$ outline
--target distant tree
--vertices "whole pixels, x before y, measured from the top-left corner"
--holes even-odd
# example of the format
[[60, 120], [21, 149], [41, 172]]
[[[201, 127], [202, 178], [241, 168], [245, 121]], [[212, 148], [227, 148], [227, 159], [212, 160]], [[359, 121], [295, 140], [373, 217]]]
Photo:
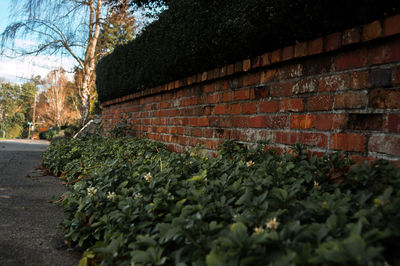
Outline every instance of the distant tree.
[[[55, 53], [68, 54], [75, 59], [81, 71], [81, 80], [79, 89], [80, 101], [80, 112], [82, 125], [88, 120], [93, 95], [94, 73], [96, 61], [101, 54], [96, 51], [102, 28], [114, 14], [116, 5], [120, 7], [126, 6], [126, 0], [113, 1], [109, 0], [60, 0], [56, 1], [52, 0], [15, 0], [14, 17], [17, 21], [9, 25], [1, 35], [1, 47], [4, 54], [7, 50], [7, 45], [10, 41], [12, 52], [18, 55], [37, 55], [41, 53], [53, 54]], [[33, 44], [22, 49], [15, 46], [15, 41], [26, 36], [33, 40]], [[125, 11], [129, 10], [125, 7]], [[106, 50], [110, 48], [103, 48]]]

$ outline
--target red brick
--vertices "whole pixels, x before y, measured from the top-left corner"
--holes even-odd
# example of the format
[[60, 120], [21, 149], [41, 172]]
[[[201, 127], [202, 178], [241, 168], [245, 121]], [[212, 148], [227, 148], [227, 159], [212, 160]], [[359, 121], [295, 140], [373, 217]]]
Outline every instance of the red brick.
[[245, 72], [249, 70], [250, 70], [251, 66], [251, 60], [249, 59], [244, 59], [242, 65], [243, 63], [243, 71]]
[[330, 136], [330, 148], [336, 150], [352, 151], [363, 152], [365, 151], [365, 146], [366, 140], [365, 136], [361, 134], [351, 133], [338, 133]]
[[345, 90], [349, 88], [350, 86], [350, 78], [349, 74], [338, 74], [334, 75], [322, 77], [321, 76], [319, 83], [319, 91], [332, 91]]
[[221, 104], [214, 107], [214, 113], [218, 115], [219, 114], [225, 114], [226, 112], [226, 106], [225, 104]]
[[222, 94], [211, 94], [213, 95], [208, 95], [208, 97], [207, 102], [212, 104], [214, 103], [218, 103], [220, 100], [220, 95]]
[[281, 61], [281, 56], [282, 52], [281, 49], [279, 49], [274, 51], [273, 50], [271, 57], [271, 63], [276, 63]]
[[363, 92], [348, 92], [338, 95], [335, 96], [335, 109], [355, 109], [362, 108], [366, 107], [368, 101], [367, 92], [361, 91]]
[[220, 99], [224, 102], [229, 102], [233, 100], [234, 94], [233, 92], [229, 91], [230, 92], [226, 92], [222, 93], [222, 95]]
[[294, 47], [292, 46], [288, 46], [284, 48], [283, 47], [282, 55], [282, 59], [283, 61], [292, 59], [294, 55]]
[[294, 58], [295, 57], [302, 57], [307, 56], [307, 42], [300, 42], [302, 43], [297, 43], [295, 46]]
[[276, 143], [279, 143], [292, 145], [300, 142], [301, 138], [301, 136], [299, 132], [287, 132], [283, 131], [285, 132], [276, 132], [276, 137], [275, 139]]
[[400, 26], [399, 28], [400, 22], [400, 14], [393, 16], [386, 19], [384, 25], [385, 23], [385, 36], [388, 36], [398, 34], [400, 33]]
[[233, 119], [233, 123], [234, 127], [239, 128], [245, 128], [249, 127], [249, 117], [234, 117]]
[[369, 76], [369, 73], [366, 71], [362, 71], [360, 72], [352, 72], [351, 75], [351, 88], [354, 89], [359, 89], [370, 88], [371, 86], [371, 85], [368, 80]]
[[301, 135], [301, 143], [308, 145], [314, 146], [322, 148], [327, 148], [328, 146], [328, 136], [322, 133], [316, 133], [302, 132]]
[[306, 115], [291, 115], [290, 118], [290, 128], [299, 129], [308, 129], [313, 127], [315, 117], [313, 116], [315, 115], [308, 114]]
[[360, 32], [358, 28], [354, 28], [344, 31], [342, 38], [342, 45], [345, 45], [357, 43], [360, 41]]
[[215, 150], [219, 149], [219, 148], [222, 143], [221, 141], [217, 140], [206, 140], [206, 148], [208, 149]]
[[246, 100], [250, 99], [250, 90], [248, 89], [243, 89], [241, 90], [235, 91], [235, 100]]
[[243, 77], [243, 86], [247, 86], [256, 85], [260, 83], [260, 74], [259, 72], [255, 72], [257, 73], [247, 74]]
[[241, 114], [241, 104], [230, 104], [228, 107], [228, 113], [231, 114], [236, 115]]
[[332, 110], [333, 104], [333, 96], [331, 95], [315, 95], [317, 96], [312, 96], [307, 98], [306, 103], [306, 110], [309, 111], [317, 111]]
[[341, 54], [337, 57], [335, 61], [336, 69], [337, 71], [342, 70], [350, 69], [364, 66], [366, 64], [367, 60], [367, 50], [365, 49], [362, 49], [354, 51], [348, 52]]
[[284, 128], [288, 127], [288, 115], [266, 115], [266, 126], [269, 128]]
[[268, 97], [269, 93], [269, 88], [267, 87], [256, 87], [254, 91], [255, 99], [263, 99]]
[[262, 66], [262, 61], [261, 56], [257, 56], [252, 58], [251, 59], [251, 68], [257, 68]]
[[261, 66], [266, 66], [270, 64], [271, 64], [271, 53], [266, 53], [262, 55], [261, 56]]
[[382, 109], [400, 109], [400, 90], [398, 89], [390, 90], [392, 89], [376, 89], [378, 90], [374, 90], [370, 91], [369, 96], [369, 106], [373, 108]]
[[292, 94], [292, 82], [281, 82], [279, 83], [273, 84], [268, 86], [270, 90], [270, 96], [273, 97], [291, 96]]
[[383, 124], [385, 120], [385, 118], [383, 114], [365, 113], [349, 113], [348, 116], [347, 129], [356, 130], [381, 130], [379, 131], [385, 130], [383, 126]]
[[220, 68], [220, 77], [225, 77], [227, 74], [227, 66], [224, 66]]
[[276, 76], [276, 69], [269, 69], [269, 70], [261, 72], [261, 83], [267, 83], [275, 80]]
[[314, 125], [317, 130], [329, 130], [342, 129], [345, 127], [346, 123], [346, 114], [320, 114], [315, 116]]
[[253, 128], [265, 128], [267, 124], [267, 120], [266, 116], [255, 116], [250, 118], [250, 127]]
[[275, 100], [270, 100], [272, 101], [263, 102], [259, 102], [259, 112], [262, 113], [278, 112], [279, 108], [279, 102]]
[[204, 87], [203, 92], [206, 93], [210, 93], [215, 91], [215, 83], [207, 83], [209, 84], [205, 84]]
[[385, 153], [386, 154], [396, 156], [400, 156], [400, 137], [398, 136], [397, 136], [374, 135], [370, 137], [368, 144], [368, 151], [373, 152]]
[[303, 99], [298, 99], [298, 98], [296, 99], [284, 99], [280, 101], [280, 111], [294, 111], [296, 112], [304, 110]]
[[396, 40], [389, 43], [371, 48], [369, 51], [368, 61], [370, 65], [386, 63], [400, 61], [400, 40]]
[[243, 68], [242, 61], [239, 61], [235, 63], [234, 66], [234, 71], [235, 73], [242, 72]]
[[340, 32], [336, 32], [338, 33], [333, 33], [325, 37], [324, 46], [325, 51], [331, 51], [339, 49], [341, 45], [341, 40], [342, 36]]
[[295, 82], [292, 88], [293, 95], [294, 94], [299, 94], [308, 93], [312, 92], [317, 91], [319, 82], [320, 81], [316, 78], [310, 78], [308, 79], [304, 79], [300, 80], [297, 82]]
[[400, 133], [400, 114], [389, 114], [388, 117], [388, 131], [392, 133]]
[[242, 103], [241, 109], [242, 114], [253, 114], [257, 112], [257, 106], [256, 104], [252, 102], [247, 102], [249, 103]]
[[380, 21], [375, 21], [373, 22], [365, 25], [364, 24], [362, 33], [363, 41], [368, 41], [374, 39], [376, 39], [380, 37], [382, 33], [382, 27]]
[[386, 87], [390, 87], [392, 84], [392, 70], [390, 69], [374, 69], [370, 71], [368, 79], [372, 86], [378, 88]]
[[227, 75], [232, 75], [234, 72], [234, 64], [231, 64], [227, 66]]
[[321, 37], [316, 39], [315, 39], [309, 42], [308, 43], [308, 54], [311, 55], [319, 54], [323, 52], [323, 38]]

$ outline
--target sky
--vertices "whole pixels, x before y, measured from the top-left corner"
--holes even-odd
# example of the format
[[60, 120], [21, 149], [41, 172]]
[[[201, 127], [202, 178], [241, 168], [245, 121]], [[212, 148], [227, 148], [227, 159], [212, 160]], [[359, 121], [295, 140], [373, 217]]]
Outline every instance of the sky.
[[[50, 70], [62, 66], [68, 71], [72, 71], [75, 64], [75, 61], [70, 57], [55, 55], [50, 56], [46, 55], [32, 56], [28, 56], [16, 58], [9, 58], [0, 55], [0, 78], [6, 79], [4, 81], [20, 84], [26, 82], [26, 80], [33, 76], [39, 75], [44, 78]], [[8, 24], [9, 24], [13, 21], [9, 19], [10, 3], [13, 0], [0, 0], [0, 33], [2, 33]], [[28, 44], [34, 40], [17, 40], [17, 44]], [[72, 78], [72, 72], [69, 76]]]

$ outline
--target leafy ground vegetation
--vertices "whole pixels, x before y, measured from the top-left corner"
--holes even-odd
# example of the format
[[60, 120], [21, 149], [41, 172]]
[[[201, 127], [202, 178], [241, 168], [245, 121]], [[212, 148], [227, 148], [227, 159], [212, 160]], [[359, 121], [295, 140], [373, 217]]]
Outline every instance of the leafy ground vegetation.
[[319, 265], [398, 265], [400, 241], [400, 169], [386, 161], [378, 161], [370, 166], [350, 167], [350, 163], [339, 154], [333, 154], [322, 157], [309, 157], [298, 145], [291, 153], [279, 155], [273, 151], [264, 152], [263, 145], [250, 149], [228, 141], [215, 158], [209, 158], [196, 149], [181, 154], [169, 152], [160, 144], [147, 140], [131, 138], [115, 138], [87, 137], [73, 140], [62, 139], [52, 143], [44, 155], [43, 164], [56, 174], [66, 179], [69, 191], [65, 193], [62, 202], [66, 215], [63, 225], [69, 245], [84, 250], [81, 265]]

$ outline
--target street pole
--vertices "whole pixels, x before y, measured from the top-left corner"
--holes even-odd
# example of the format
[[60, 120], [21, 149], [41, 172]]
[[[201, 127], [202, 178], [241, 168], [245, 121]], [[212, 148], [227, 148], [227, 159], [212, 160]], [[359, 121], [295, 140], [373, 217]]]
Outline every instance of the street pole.
[[35, 129], [35, 118], [36, 104], [36, 100], [37, 94], [35, 89], [34, 99], [33, 106], [33, 111], [32, 126], [32, 131], [36, 130]]

